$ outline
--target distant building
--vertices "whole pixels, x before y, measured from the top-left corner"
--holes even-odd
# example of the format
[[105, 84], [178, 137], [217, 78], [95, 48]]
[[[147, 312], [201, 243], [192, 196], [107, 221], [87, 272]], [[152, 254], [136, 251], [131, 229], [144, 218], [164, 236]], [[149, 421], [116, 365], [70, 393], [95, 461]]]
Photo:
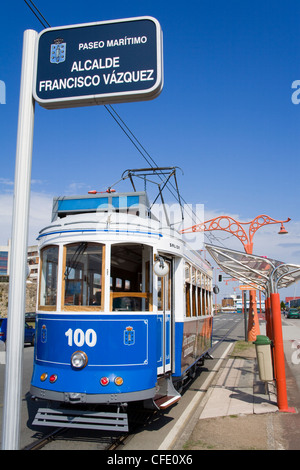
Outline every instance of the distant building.
[[0, 246], [0, 276], [8, 276], [9, 274], [9, 268], [10, 248], [10, 242], [5, 246]]
[[36, 281], [37, 281], [38, 277], [39, 259], [39, 253], [37, 244], [32, 246], [28, 246], [27, 255], [27, 261], [30, 272], [29, 276], [29, 280]]
[[[38, 247], [37, 245], [33, 245], [28, 247], [27, 254], [27, 261], [30, 272], [28, 280], [33, 281], [37, 281], [38, 277], [39, 256]], [[8, 245], [0, 246], [0, 278], [6, 277], [10, 275], [9, 271], [10, 257], [11, 246], [9, 240]]]
[[286, 297], [285, 299], [285, 303], [287, 307], [288, 308], [292, 307], [293, 308], [299, 307], [300, 305], [300, 297]]
[[[243, 309], [243, 303], [242, 296], [240, 295], [235, 295], [235, 294], [228, 297], [223, 298], [222, 301], [222, 311], [235, 311], [238, 313], [242, 313]], [[265, 300], [261, 298], [261, 302], [257, 296], [257, 310], [259, 313], [260, 309], [260, 305], [263, 313], [265, 310]], [[249, 297], [247, 296], [246, 304], [247, 308], [248, 310], [249, 308]]]

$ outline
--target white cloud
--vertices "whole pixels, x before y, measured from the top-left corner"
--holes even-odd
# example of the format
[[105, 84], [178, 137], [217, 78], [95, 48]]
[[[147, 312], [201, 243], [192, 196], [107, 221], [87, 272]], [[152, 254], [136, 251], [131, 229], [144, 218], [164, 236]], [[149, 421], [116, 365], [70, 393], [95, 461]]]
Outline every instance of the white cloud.
[[[30, 204], [29, 229], [28, 238], [28, 244], [30, 245], [37, 244], [36, 239], [41, 228], [49, 223], [51, 218], [52, 202], [52, 196], [45, 194], [31, 191]], [[13, 209], [13, 196], [12, 192], [7, 194], [0, 194], [0, 245], [6, 245], [9, 238], [11, 238], [12, 213]]]
[[14, 185], [14, 182], [6, 178], [0, 178], [0, 184], [2, 184], [6, 186], [10, 186], [10, 187]]

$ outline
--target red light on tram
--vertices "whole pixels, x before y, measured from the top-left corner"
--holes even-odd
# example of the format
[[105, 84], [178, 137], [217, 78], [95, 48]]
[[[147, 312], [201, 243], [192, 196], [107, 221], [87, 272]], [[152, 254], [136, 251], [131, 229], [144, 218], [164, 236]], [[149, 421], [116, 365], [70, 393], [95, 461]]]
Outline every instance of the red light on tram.
[[102, 377], [100, 380], [100, 384], [103, 386], [105, 386], [109, 384], [109, 379], [106, 377]]
[[58, 378], [56, 374], [52, 374], [49, 379], [50, 383], [55, 383], [57, 379]]

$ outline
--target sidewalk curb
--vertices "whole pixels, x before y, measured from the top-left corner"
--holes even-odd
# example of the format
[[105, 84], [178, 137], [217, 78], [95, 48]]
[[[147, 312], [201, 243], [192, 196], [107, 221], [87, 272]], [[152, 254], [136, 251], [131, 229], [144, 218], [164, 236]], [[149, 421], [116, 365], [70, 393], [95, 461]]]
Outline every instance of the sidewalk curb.
[[[213, 381], [215, 377], [218, 373], [224, 360], [227, 356], [232, 348], [235, 342], [231, 342], [228, 346], [209, 375], [206, 379], [202, 386], [201, 390], [197, 391], [193, 399], [189, 405], [163, 441], [157, 450], [170, 450], [174, 449], [178, 441], [182, 439], [182, 437], [188, 433], [190, 434], [193, 429], [192, 424], [195, 420], [196, 416], [199, 416], [199, 411], [197, 408], [203, 397], [205, 397], [210, 388]], [[194, 415], [188, 424], [187, 422], [193, 411]], [[197, 409], [196, 412], [193, 410]]]

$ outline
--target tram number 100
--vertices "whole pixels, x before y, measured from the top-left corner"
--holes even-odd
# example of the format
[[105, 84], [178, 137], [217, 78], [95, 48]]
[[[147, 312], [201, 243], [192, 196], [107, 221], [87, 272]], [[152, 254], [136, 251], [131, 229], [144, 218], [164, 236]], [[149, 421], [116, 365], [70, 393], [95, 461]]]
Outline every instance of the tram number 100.
[[97, 336], [96, 332], [92, 329], [88, 329], [85, 333], [83, 330], [79, 329], [75, 329], [74, 332], [70, 327], [65, 333], [65, 335], [68, 339], [68, 346], [73, 346], [73, 342], [76, 346], [81, 347], [85, 344], [90, 347], [94, 347], [96, 345], [97, 341]]

